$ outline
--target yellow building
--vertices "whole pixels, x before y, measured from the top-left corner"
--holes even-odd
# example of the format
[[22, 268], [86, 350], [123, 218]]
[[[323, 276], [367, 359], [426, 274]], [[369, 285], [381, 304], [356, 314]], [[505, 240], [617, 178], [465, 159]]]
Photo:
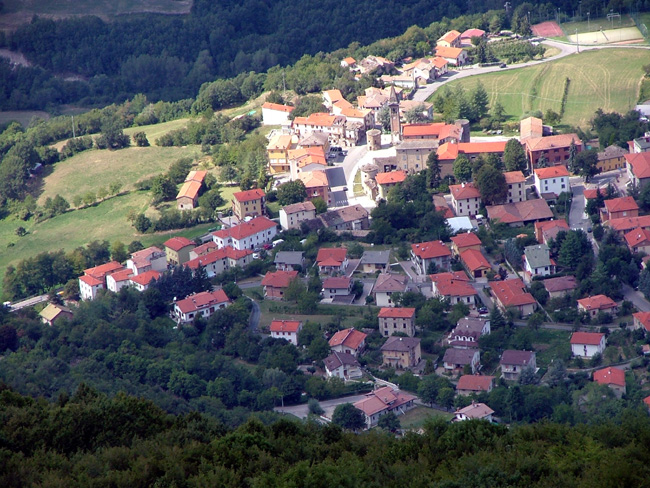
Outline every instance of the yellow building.
[[237, 192], [233, 194], [232, 207], [233, 215], [241, 221], [247, 217], [255, 217], [265, 215], [265, 192], [260, 189], [254, 189], [252, 190]]
[[616, 145], [611, 145], [603, 151], [598, 153], [598, 160], [597, 167], [600, 172], [606, 172], [623, 168], [625, 168], [625, 155], [628, 151]]
[[269, 170], [271, 174], [275, 174], [289, 172], [290, 168], [288, 156], [288, 152], [292, 146], [292, 136], [290, 135], [280, 134], [273, 137], [270, 141], [267, 147], [267, 153], [269, 161]]

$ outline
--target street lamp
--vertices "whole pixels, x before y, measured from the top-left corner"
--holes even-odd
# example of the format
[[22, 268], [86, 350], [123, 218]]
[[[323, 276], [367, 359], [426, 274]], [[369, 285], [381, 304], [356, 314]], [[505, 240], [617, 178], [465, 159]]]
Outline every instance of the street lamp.
[[588, 31], [590, 31], [590, 12], [587, 12], [588, 22]]
[[557, 21], [559, 25], [560, 22], [560, 7], [558, 7], [557, 10]]

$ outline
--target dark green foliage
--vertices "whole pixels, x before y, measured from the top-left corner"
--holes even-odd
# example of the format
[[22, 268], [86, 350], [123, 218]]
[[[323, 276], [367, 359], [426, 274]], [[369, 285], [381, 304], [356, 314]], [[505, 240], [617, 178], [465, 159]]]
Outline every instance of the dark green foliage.
[[601, 150], [611, 145], [618, 145], [627, 149], [627, 142], [643, 135], [649, 128], [648, 123], [639, 121], [638, 112], [631, 111], [624, 115], [615, 112], [607, 113], [603, 111], [599, 108], [591, 121], [591, 125], [598, 135]]
[[355, 431], [360, 430], [365, 426], [365, 418], [363, 412], [355, 407], [350, 403], [344, 403], [336, 407], [332, 416], [332, 422], [344, 429]]
[[489, 164], [485, 164], [480, 168], [475, 176], [475, 183], [478, 188], [481, 195], [481, 203], [486, 206], [504, 202], [508, 194], [508, 186], [506, 182], [505, 177], [502, 172]]
[[307, 193], [304, 184], [301, 180], [296, 180], [294, 181], [285, 183], [279, 186], [277, 192], [277, 198], [280, 205], [284, 206], [296, 203], [303, 202], [307, 197]]
[[522, 171], [526, 173], [528, 165], [527, 158], [523, 147], [519, 141], [515, 139], [510, 139], [506, 144], [503, 157], [505, 166], [507, 171]]
[[146, 147], [150, 146], [150, 144], [145, 132], [141, 131], [140, 131], [133, 134], [133, 139], [137, 147]]
[[188, 174], [192, 168], [192, 158], [181, 158], [173, 163], [169, 168], [167, 172], [167, 176], [171, 182], [175, 185], [180, 184], [184, 182]]

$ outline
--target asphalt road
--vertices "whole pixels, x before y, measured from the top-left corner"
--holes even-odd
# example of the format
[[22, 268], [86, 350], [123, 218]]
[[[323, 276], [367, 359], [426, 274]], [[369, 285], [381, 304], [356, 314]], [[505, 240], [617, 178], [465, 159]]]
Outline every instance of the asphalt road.
[[47, 301], [49, 295], [45, 294], [40, 296], [32, 297], [27, 299], [13, 304], [9, 307], [11, 312], [19, 310], [26, 307], [30, 307]]
[[[331, 418], [336, 406], [346, 403], [354, 403], [365, 398], [365, 395], [357, 395], [353, 396], [349, 396], [320, 402], [320, 406], [323, 408], [325, 417]], [[303, 419], [307, 417], [309, 412], [307, 404], [303, 404], [299, 405], [282, 407], [273, 408], [277, 412], [288, 413], [300, 418]]]

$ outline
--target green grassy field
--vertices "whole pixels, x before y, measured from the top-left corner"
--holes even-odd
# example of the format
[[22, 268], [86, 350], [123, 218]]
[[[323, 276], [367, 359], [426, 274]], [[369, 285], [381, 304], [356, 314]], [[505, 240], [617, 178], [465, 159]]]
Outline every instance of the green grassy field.
[[[516, 121], [523, 113], [533, 110], [545, 111], [551, 109], [559, 113], [560, 109], [565, 76], [571, 79], [565, 112], [561, 124], [580, 126], [585, 126], [598, 108], [608, 111], [626, 112], [634, 105], [637, 99], [640, 81], [643, 73], [641, 67], [648, 62], [649, 51], [640, 49], [605, 49], [596, 51], [589, 51], [538, 65], [510, 71], [499, 72], [470, 77], [450, 84], [452, 90], [457, 83], [461, 83], [467, 92], [473, 90], [480, 81], [489, 94], [491, 106], [498, 100], [504, 106], [506, 114]], [[429, 100], [435, 99], [435, 93]]]
[[635, 26], [633, 19], [627, 15], [621, 15], [620, 19], [614, 19], [613, 22], [609, 20], [605, 17], [601, 18], [592, 18], [588, 21], [572, 22], [565, 22], [559, 25], [566, 34], [569, 35], [575, 34], [576, 28], [579, 34], [583, 33], [599, 31], [601, 29], [615, 29], [623, 27], [628, 27]]
[[175, 147], [164, 147], [153, 146], [145, 148], [131, 147], [115, 151], [103, 150], [88, 150], [56, 164], [52, 173], [43, 179], [43, 191], [39, 198], [41, 203], [48, 197], [52, 197], [59, 194], [70, 201], [76, 195], [83, 194], [91, 190], [96, 191], [102, 187], [107, 188], [112, 182], [118, 182], [122, 184], [122, 190], [132, 190], [137, 181], [166, 171], [173, 162], [183, 157], [197, 157], [201, 155], [199, 146]]
[[438, 410], [422, 406], [417, 406], [398, 418], [399, 418], [402, 429], [417, 429], [423, 426], [426, 421], [431, 418], [440, 417], [445, 420], [449, 420], [455, 416], [451, 413], [448, 413]]

